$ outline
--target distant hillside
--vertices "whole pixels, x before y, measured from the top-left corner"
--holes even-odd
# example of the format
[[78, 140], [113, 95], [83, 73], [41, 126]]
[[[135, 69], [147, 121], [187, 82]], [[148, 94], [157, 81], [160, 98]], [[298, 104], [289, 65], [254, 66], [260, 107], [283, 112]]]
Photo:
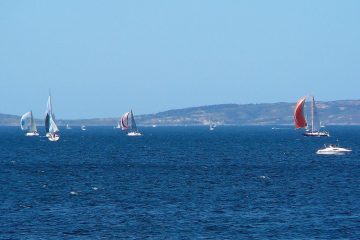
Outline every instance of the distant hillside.
[[[137, 117], [138, 122], [144, 125], [198, 125], [207, 124], [211, 121], [221, 124], [232, 125], [280, 125], [293, 124], [293, 113], [295, 103], [263, 103], [261, 104], [230, 104], [214, 105], [173, 110], [158, 113], [150, 115], [142, 115]], [[317, 102], [318, 112], [321, 120], [324, 124], [337, 125], [360, 125], [360, 100], [340, 100], [342, 101], [321, 102]], [[308, 102], [305, 107], [308, 111], [311, 108]]]
[[[244, 104], [226, 104], [205, 106], [171, 110], [154, 114], [141, 115], [135, 116], [138, 125], [149, 126], [153, 125], [164, 126], [201, 125], [207, 124], [211, 121], [218, 124], [231, 125], [286, 125], [293, 124], [292, 116], [295, 103], [287, 103], [282, 102], [278, 103]], [[321, 102], [317, 102], [318, 110], [320, 118], [325, 125], [360, 125], [360, 100], [338, 100], [340, 101]], [[91, 125], [115, 125], [118, 118], [93, 118], [95, 119], [72, 120], [63, 120], [59, 119], [59, 125], [68, 123], [73, 126], [82, 124]], [[0, 125], [18, 125], [20, 116], [0, 114]], [[308, 102], [306, 106], [307, 111], [311, 108]]]
[[4, 114], [0, 114], [0, 125], [4, 126], [15, 125], [19, 125], [20, 121], [20, 117], [15, 115]]

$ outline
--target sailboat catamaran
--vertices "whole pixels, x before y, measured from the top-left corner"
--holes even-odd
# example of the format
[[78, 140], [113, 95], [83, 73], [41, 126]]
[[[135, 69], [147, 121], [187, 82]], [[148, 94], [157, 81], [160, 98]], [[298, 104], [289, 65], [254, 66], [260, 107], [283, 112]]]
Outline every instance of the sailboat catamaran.
[[49, 95], [47, 103], [47, 106], [45, 120], [45, 124], [46, 138], [47, 136], [50, 141], [58, 141], [60, 137], [58, 134], [59, 132], [59, 130], [55, 122], [54, 117], [52, 110], [51, 95]]
[[[131, 111], [124, 114], [121, 119], [121, 129], [125, 131], [127, 131], [127, 135], [130, 136], [141, 136], [142, 134], [138, 131], [134, 117], [132, 110]], [[130, 117], [130, 121], [129, 119]]]
[[306, 98], [306, 97], [301, 98], [296, 104], [294, 112], [294, 119], [295, 127], [298, 128], [304, 128], [307, 130], [306, 131], [303, 135], [307, 136], [326, 137], [330, 136], [328, 132], [324, 131], [320, 131], [320, 122], [318, 118], [318, 114], [317, 113], [315, 100], [313, 96], [312, 95], [311, 112], [311, 128], [308, 128], [308, 125], [307, 120], [304, 116], [304, 109]]
[[26, 136], [39, 136], [39, 132], [38, 134], [37, 129], [33, 116], [32, 111], [25, 113], [21, 118], [20, 122], [21, 128], [23, 131], [27, 130]]

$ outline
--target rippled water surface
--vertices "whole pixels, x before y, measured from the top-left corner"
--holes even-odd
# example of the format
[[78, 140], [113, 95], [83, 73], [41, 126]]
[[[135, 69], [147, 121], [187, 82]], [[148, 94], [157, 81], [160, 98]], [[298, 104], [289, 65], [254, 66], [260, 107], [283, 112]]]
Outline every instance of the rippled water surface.
[[[307, 138], [291, 128], [274, 130], [269, 127], [220, 127], [211, 132], [206, 127], [142, 128], [144, 136], [131, 138], [112, 128], [89, 127], [85, 132], [78, 129], [62, 130], [60, 142], [50, 142], [45, 138], [25, 138], [18, 128], [4, 127], [0, 129], [0, 239], [144, 239], [242, 239], [246, 238], [261, 239], [330, 239], [339, 238], [360, 239], [360, 127], [329, 127], [332, 138]], [[337, 138], [343, 146], [353, 148], [353, 153], [343, 156], [316, 156], [315, 151], [326, 143], [335, 143]]]

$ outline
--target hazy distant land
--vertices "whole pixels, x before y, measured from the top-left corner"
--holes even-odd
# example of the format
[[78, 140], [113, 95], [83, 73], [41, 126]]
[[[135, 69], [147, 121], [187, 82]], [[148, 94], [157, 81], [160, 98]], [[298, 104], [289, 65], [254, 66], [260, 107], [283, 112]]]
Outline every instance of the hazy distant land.
[[[174, 126], [197, 125], [206, 125], [211, 121], [218, 124], [225, 125], [288, 125], [292, 124], [294, 105], [296, 103], [289, 103], [282, 102], [278, 103], [244, 104], [224, 104], [195, 107], [165, 111], [154, 114], [139, 115], [134, 115], [138, 125], [147, 126], [157, 125], [158, 126]], [[360, 125], [360, 100], [336, 100], [338, 101], [317, 102], [318, 111], [321, 121], [326, 125]], [[90, 126], [115, 126], [122, 113], [119, 113], [119, 116], [110, 118], [78, 119], [74, 120], [58, 119], [59, 126], [68, 123], [73, 126], [84, 124]], [[14, 126], [19, 125], [20, 116], [5, 114], [0, 114], [0, 125], [5, 126]], [[43, 120], [37, 120], [39, 125], [42, 125]], [[309, 102], [306, 106], [307, 112], [309, 109]], [[136, 107], [132, 106], [134, 109], [136, 114]]]

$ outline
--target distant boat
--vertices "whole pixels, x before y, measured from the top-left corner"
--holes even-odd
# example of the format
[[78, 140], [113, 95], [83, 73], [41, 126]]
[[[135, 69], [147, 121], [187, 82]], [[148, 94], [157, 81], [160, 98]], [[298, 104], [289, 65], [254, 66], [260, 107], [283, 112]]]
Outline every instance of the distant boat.
[[303, 134], [306, 136], [326, 137], [330, 136], [328, 132], [318, 130], [320, 129], [320, 121], [319, 121], [314, 97], [312, 95], [311, 112], [311, 128], [307, 129], [308, 125], [307, 120], [304, 116], [304, 109], [306, 98], [306, 97], [301, 98], [296, 104], [294, 112], [294, 119], [295, 127], [298, 128], [304, 128], [308, 130]]
[[81, 129], [82, 131], [86, 131], [87, 130], [85, 125], [81, 125]]
[[153, 124], [152, 127], [155, 128], [158, 126], [155, 124]]
[[66, 129], [68, 130], [72, 129], [69, 124], [66, 124]]
[[49, 95], [47, 103], [47, 107], [45, 119], [45, 127], [46, 135], [50, 141], [58, 141], [60, 137], [58, 134], [59, 132], [59, 130], [55, 122], [53, 112], [52, 113], [52, 108], [51, 95]]
[[216, 128], [216, 124], [215, 124], [211, 122], [210, 122], [209, 126], [209, 130], [212, 131]]
[[141, 136], [142, 134], [138, 131], [134, 117], [132, 110], [131, 111], [124, 114], [121, 119], [121, 128], [123, 131], [127, 131], [127, 135], [130, 136]]
[[26, 136], [39, 136], [39, 132], [38, 134], [37, 129], [33, 116], [32, 111], [25, 113], [21, 118], [20, 122], [21, 128], [24, 132], [25, 130], [27, 131]]
[[339, 144], [335, 145], [331, 144], [327, 146], [325, 144], [325, 148], [323, 149], [319, 149], [316, 153], [316, 154], [323, 155], [344, 155], [344, 154], [352, 152], [352, 150], [350, 149], [343, 148], [338, 145]]
[[119, 120], [117, 123], [117, 124], [118, 125], [113, 128], [120, 129], [121, 129], [121, 124]]

